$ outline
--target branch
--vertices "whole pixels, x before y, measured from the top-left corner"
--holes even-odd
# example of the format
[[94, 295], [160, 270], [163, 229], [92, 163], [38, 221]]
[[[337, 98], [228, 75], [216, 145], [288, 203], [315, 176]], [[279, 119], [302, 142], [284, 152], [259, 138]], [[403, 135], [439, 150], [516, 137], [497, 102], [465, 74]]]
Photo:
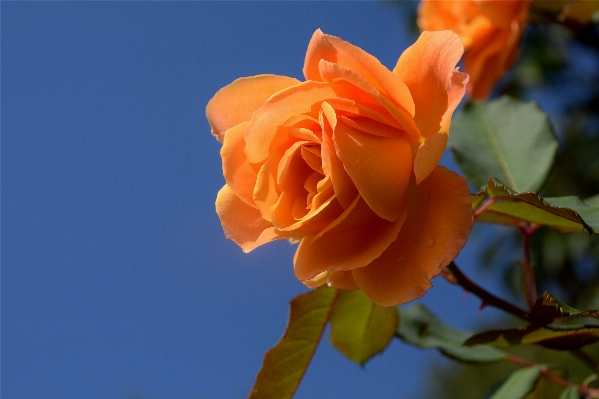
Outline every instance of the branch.
[[528, 321], [527, 312], [524, 310], [492, 294], [476, 284], [471, 280], [460, 270], [453, 260], [447, 267], [447, 268], [453, 276], [458, 284], [463, 287], [466, 291], [470, 292], [482, 299], [484, 304], [496, 307], [505, 311], [523, 320]]

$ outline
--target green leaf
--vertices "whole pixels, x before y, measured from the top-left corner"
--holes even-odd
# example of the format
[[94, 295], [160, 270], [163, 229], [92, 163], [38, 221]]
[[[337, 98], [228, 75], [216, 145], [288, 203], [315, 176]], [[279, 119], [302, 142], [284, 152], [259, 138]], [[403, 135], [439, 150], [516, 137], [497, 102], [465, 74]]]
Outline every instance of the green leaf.
[[483, 188], [490, 176], [494, 176], [507, 183], [508, 187], [518, 192], [535, 191], [539, 189], [546, 179], [553, 164], [558, 144], [546, 114], [533, 102], [523, 102], [505, 96], [490, 102], [469, 101], [453, 120], [449, 142], [457, 162], [467, 178], [475, 187]]
[[421, 348], [434, 348], [439, 350], [444, 354], [456, 360], [469, 363], [479, 363], [494, 362], [506, 359], [508, 355], [504, 352], [495, 348], [483, 346], [479, 346], [472, 348], [463, 346], [463, 343], [471, 334], [467, 332], [457, 330], [448, 326], [439, 320], [423, 306], [418, 304], [407, 308], [400, 308], [400, 322], [397, 334], [403, 341]]
[[375, 304], [361, 290], [352, 290], [350, 291], [341, 291], [331, 317], [331, 333], [330, 338], [333, 345], [348, 358], [361, 365], [372, 357], [385, 349], [393, 337], [398, 325], [399, 315], [396, 307], [386, 307]]
[[572, 386], [567, 388], [561, 393], [559, 399], [579, 399], [580, 397], [577, 386]]
[[328, 321], [338, 293], [338, 289], [323, 286], [315, 290], [297, 297], [290, 302], [290, 315], [288, 325], [284, 335], [277, 345], [268, 351], [265, 356], [262, 368], [259, 373], [254, 387], [249, 397], [251, 399], [292, 398], [311, 360]]
[[599, 195], [595, 195], [593, 196], [585, 199], [584, 202], [586, 205], [592, 208], [599, 208]]
[[[528, 192], [519, 194], [509, 189], [500, 182], [494, 178], [490, 178], [486, 188], [486, 195], [495, 202], [480, 215], [477, 220], [487, 222], [513, 225], [518, 226], [524, 222], [536, 223], [554, 228], [561, 232], [586, 231], [593, 233], [599, 232], [599, 207], [590, 207], [577, 197], [567, 197], [541, 198], [536, 193]], [[477, 204], [481, 204], [480, 196], [476, 196]]]
[[554, 327], [535, 325], [530, 325], [524, 328], [500, 330], [492, 330], [477, 334], [467, 339], [464, 344], [470, 346], [475, 346], [480, 344], [491, 345], [497, 347], [508, 347], [516, 345], [526, 345], [539, 344], [547, 348], [563, 350], [573, 350], [599, 341], [599, 326], [566, 326]]
[[538, 324], [547, 324], [557, 319], [564, 317], [584, 317], [599, 318], [599, 310], [591, 310], [581, 311], [561, 302], [548, 292], [544, 292], [544, 294], [538, 299], [528, 315], [528, 319], [532, 322]]
[[[549, 380], [545, 378], [539, 378], [533, 389], [522, 399], [559, 399], [562, 387], [555, 382]], [[554, 376], [561, 378], [565, 378], [567, 373], [567, 369], [561, 368], [553, 368], [546, 371]]]
[[518, 370], [511, 374], [501, 387], [494, 394], [490, 399], [522, 399], [533, 389], [540, 376], [540, 366], [535, 366]]

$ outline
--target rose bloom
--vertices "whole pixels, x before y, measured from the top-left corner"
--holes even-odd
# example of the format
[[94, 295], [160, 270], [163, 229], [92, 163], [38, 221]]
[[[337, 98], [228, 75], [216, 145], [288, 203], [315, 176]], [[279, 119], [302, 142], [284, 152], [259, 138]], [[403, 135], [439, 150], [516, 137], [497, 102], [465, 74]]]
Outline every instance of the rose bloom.
[[465, 59], [465, 69], [470, 74], [469, 95], [474, 99], [485, 99], [489, 94], [493, 86], [513, 64], [518, 57], [521, 38], [526, 26], [531, 0], [421, 0], [418, 11], [418, 25], [422, 31], [452, 30], [462, 38], [466, 52]]
[[218, 91], [208, 104], [206, 112], [214, 135], [223, 143], [221, 153], [226, 184], [217, 195], [216, 210], [226, 235], [246, 252], [275, 239], [288, 239], [299, 242], [294, 261], [296, 277], [311, 288], [323, 284], [345, 289], [360, 289], [376, 303], [389, 306], [407, 302], [423, 295], [431, 285], [430, 280], [460, 252], [471, 229], [471, 205], [468, 186], [462, 177], [437, 165], [446, 146], [451, 116], [464, 94], [468, 76], [455, 67], [463, 52], [461, 39], [453, 32], [424, 32], [416, 42], [402, 54], [392, 73], [375, 58], [354, 45], [316, 30], [309, 44], [303, 71], [307, 81], [277, 75], [262, 75], [239, 79]]

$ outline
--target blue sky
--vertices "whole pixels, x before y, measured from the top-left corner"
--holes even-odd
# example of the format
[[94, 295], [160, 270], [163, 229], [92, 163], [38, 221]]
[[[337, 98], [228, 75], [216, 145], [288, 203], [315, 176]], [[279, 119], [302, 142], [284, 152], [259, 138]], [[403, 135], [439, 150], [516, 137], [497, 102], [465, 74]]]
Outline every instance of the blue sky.
[[[247, 255], [225, 238], [213, 206], [216, 193], [223, 184], [218, 142], [211, 136], [204, 109], [215, 91], [239, 77], [267, 73], [300, 77], [307, 43], [317, 28], [358, 45], [392, 68], [401, 52], [417, 39], [403, 12], [416, 4], [408, 1], [400, 7], [378, 2], [178, 2], [2, 2], [2, 394], [3, 398], [246, 398], [266, 352], [283, 334], [290, 299], [307, 290], [292, 275], [293, 246], [285, 242], [272, 243]], [[324, 339], [297, 394], [296, 398], [412, 398], [425, 383], [430, 362], [445, 362], [436, 352], [416, 350], [397, 341], [362, 368], [345, 359]], [[438, 278], [422, 302], [456, 326], [471, 326], [496, 314], [492, 309], [477, 314], [478, 301]], [[464, 270], [477, 277], [470, 263], [473, 241], [462, 255]]]

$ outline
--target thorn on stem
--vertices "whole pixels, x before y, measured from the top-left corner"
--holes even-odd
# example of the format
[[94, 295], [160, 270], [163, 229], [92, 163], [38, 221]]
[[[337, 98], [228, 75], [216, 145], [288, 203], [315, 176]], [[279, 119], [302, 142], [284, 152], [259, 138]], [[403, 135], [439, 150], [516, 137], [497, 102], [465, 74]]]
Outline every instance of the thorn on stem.
[[479, 313], [482, 312], [483, 309], [489, 305], [489, 303], [483, 300], [482, 300], [478, 310]]

